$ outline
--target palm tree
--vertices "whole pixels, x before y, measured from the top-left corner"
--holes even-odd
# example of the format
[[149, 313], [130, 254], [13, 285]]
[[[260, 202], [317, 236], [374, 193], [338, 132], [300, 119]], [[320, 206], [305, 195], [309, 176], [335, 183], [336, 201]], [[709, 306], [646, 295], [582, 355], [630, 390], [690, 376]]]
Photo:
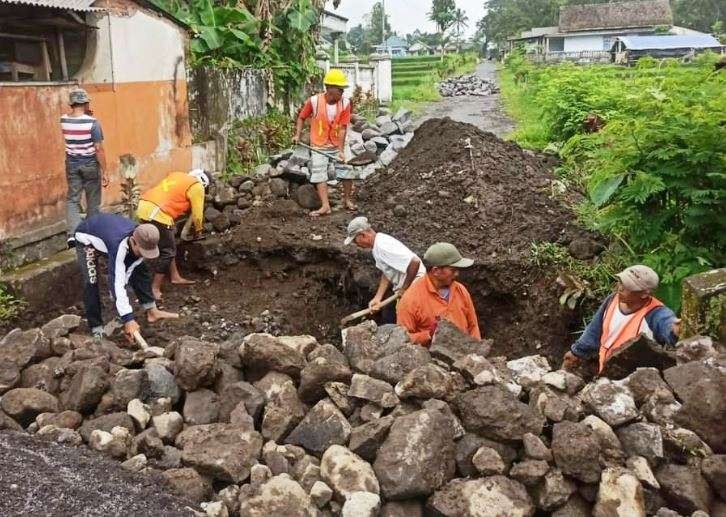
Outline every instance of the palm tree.
[[432, 5], [431, 10], [428, 14], [429, 19], [435, 23], [439, 32], [442, 45], [441, 52], [443, 60], [444, 49], [443, 44], [445, 31], [453, 25], [455, 19], [456, 7], [454, 0], [432, 0]]
[[463, 35], [463, 30], [468, 27], [468, 23], [469, 19], [464, 10], [460, 8], [457, 8], [454, 14], [454, 19], [453, 24], [457, 37], [457, 47], [460, 52], [461, 38], [462, 33]]

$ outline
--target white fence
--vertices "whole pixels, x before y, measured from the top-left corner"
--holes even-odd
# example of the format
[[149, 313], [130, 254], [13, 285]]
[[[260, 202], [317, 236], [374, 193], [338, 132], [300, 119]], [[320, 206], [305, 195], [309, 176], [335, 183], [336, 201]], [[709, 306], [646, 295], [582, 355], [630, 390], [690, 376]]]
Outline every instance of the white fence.
[[351, 97], [355, 88], [360, 87], [364, 93], [372, 93], [379, 102], [386, 103], [392, 101], [392, 73], [391, 60], [389, 56], [379, 55], [371, 55], [369, 64], [365, 64], [358, 62], [350, 62], [335, 64], [331, 64], [329, 60], [319, 61], [318, 65], [327, 72], [331, 68], [337, 68], [343, 71], [349, 79], [350, 87], [345, 91], [346, 96]]
[[565, 61], [579, 63], [607, 63], [611, 62], [611, 53], [608, 51], [556, 51], [552, 52], [533, 54], [528, 54], [526, 57], [537, 63], [557, 63]]

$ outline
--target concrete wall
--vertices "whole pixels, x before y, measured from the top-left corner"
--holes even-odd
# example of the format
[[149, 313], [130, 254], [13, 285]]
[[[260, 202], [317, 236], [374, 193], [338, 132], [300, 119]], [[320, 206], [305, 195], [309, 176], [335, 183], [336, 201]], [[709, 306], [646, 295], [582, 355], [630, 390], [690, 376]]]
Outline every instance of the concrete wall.
[[216, 171], [223, 170], [226, 163], [226, 151], [228, 130], [236, 120], [265, 115], [267, 111], [269, 97], [264, 70], [233, 70], [202, 67], [190, 70], [189, 75], [189, 93], [191, 128], [194, 142], [192, 159], [193, 166]]
[[331, 68], [337, 68], [342, 70], [347, 75], [350, 85], [345, 92], [346, 96], [351, 97], [356, 87], [359, 87], [366, 93], [372, 92], [380, 102], [387, 103], [392, 100], [392, 70], [390, 56], [374, 55], [370, 59], [370, 64], [362, 64], [358, 62], [346, 63], [341, 63], [337, 65], [331, 65], [328, 60], [322, 60], [318, 62], [319, 66], [327, 72]]
[[107, 14], [90, 16], [89, 20], [99, 28], [92, 32], [84, 64], [70, 83], [3, 83], [0, 87], [0, 176], [0, 190], [12, 194], [12, 202], [0, 203], [0, 240], [19, 240], [28, 245], [23, 237], [33, 233], [39, 238], [51, 236], [64, 226], [66, 185], [63, 141], [58, 118], [68, 110], [67, 101], [69, 91], [79, 85], [87, 90], [92, 99], [91, 106], [103, 129], [111, 186], [102, 193], [105, 207], [121, 201], [120, 156], [130, 154], [137, 160], [140, 187], [148, 187], [173, 169], [185, 170], [191, 166], [192, 158], [184, 54], [186, 34], [182, 28], [153, 12], [140, 9], [131, 1], [115, 0], [116, 8]]
[[603, 47], [603, 35], [593, 35], [571, 36], [569, 35], [564, 37], [564, 51], [567, 52], [592, 51], [598, 51], [605, 50]]

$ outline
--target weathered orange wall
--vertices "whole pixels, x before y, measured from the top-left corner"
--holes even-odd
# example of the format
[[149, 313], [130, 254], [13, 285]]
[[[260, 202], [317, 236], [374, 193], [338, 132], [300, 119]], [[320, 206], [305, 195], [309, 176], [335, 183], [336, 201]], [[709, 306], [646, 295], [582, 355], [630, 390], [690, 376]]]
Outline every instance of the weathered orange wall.
[[[23, 233], [64, 219], [66, 187], [63, 140], [59, 124], [61, 114], [68, 111], [67, 98], [73, 85], [40, 86], [24, 85], [20, 86], [0, 86], [0, 190], [4, 198], [0, 205], [0, 239], [16, 237]], [[121, 178], [119, 172], [119, 156], [129, 154], [136, 158], [139, 173], [138, 181], [143, 189], [173, 170], [188, 170], [191, 166], [191, 136], [189, 126], [186, 81], [156, 81], [99, 85], [83, 84], [92, 99], [91, 106], [103, 129], [104, 143], [111, 180], [109, 188], [104, 190], [103, 205], [107, 206], [121, 201]]]

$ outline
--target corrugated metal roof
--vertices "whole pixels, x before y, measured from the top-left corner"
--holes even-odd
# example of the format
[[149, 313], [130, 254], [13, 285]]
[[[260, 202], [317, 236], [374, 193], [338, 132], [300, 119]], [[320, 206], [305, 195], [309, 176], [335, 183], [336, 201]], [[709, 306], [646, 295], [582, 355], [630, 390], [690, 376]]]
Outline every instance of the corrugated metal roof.
[[625, 36], [618, 38], [625, 46], [628, 50], [646, 50], [669, 49], [694, 48], [719, 48], [722, 46], [718, 40], [711, 35], [703, 34], [698, 34], [692, 35], [687, 35], [640, 36]]
[[0, 4], [10, 4], [34, 6], [79, 11], [102, 11], [105, 10], [101, 8], [91, 7], [95, 0], [0, 0]]

